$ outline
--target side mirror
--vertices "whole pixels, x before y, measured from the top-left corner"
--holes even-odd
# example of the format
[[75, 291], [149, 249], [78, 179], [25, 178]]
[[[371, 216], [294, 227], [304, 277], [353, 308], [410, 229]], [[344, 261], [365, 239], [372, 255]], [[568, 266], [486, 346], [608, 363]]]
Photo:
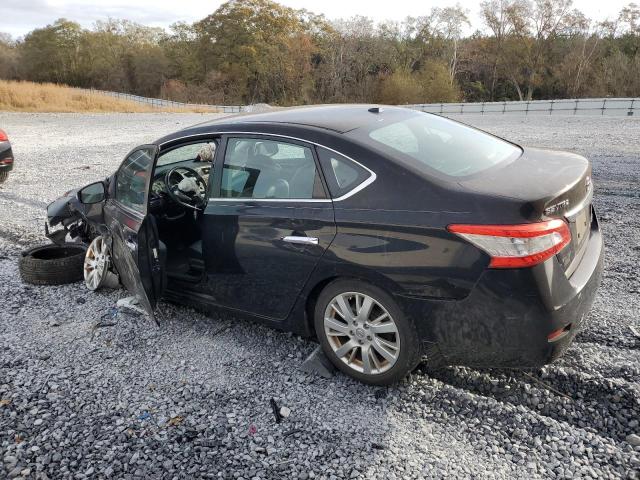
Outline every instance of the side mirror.
[[77, 194], [78, 200], [83, 204], [93, 204], [103, 202], [106, 194], [105, 190], [105, 186], [103, 182], [96, 182], [88, 185], [79, 190]]

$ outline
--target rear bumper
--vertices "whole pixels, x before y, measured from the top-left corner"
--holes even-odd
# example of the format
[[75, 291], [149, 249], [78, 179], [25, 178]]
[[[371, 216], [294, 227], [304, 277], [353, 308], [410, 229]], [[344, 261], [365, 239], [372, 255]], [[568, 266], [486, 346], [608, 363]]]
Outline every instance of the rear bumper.
[[470, 294], [464, 300], [435, 302], [417, 301], [406, 298], [402, 300], [409, 314], [415, 319], [421, 336], [425, 341], [436, 344], [446, 363], [474, 366], [494, 367], [535, 368], [551, 362], [563, 354], [583, 324], [584, 319], [592, 304], [602, 276], [604, 253], [603, 242], [597, 219], [594, 214], [587, 247], [579, 265], [568, 279], [556, 256], [532, 268], [501, 270], [486, 269]]

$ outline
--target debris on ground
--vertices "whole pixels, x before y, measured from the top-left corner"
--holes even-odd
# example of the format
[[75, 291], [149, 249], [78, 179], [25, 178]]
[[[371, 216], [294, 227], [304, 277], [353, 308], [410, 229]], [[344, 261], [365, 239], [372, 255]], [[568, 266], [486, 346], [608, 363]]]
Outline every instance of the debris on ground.
[[337, 370], [324, 353], [320, 345], [318, 345], [302, 364], [300, 368], [303, 372], [319, 375], [324, 378], [332, 378]]
[[276, 401], [274, 398], [270, 398], [270, 403], [276, 423], [281, 423], [283, 417], [282, 416], [280, 412], [280, 410]]
[[282, 406], [279, 411], [281, 417], [283, 418], [287, 418], [290, 416], [291, 412], [290, 408], [286, 407], [287, 406]]
[[117, 301], [116, 307], [122, 309], [127, 310], [130, 312], [134, 312], [138, 314], [143, 315], [147, 312], [140, 306], [139, 299], [135, 296], [130, 296], [128, 297], [122, 298]]

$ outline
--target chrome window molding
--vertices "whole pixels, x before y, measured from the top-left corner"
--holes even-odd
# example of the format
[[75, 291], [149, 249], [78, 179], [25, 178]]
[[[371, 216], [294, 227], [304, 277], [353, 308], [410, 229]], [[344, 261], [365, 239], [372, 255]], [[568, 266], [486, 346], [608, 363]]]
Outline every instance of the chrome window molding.
[[208, 137], [218, 135], [257, 135], [283, 138], [303, 142], [320, 147], [335, 153], [344, 157], [358, 165], [370, 173], [369, 177], [364, 181], [353, 189], [338, 198], [328, 199], [281, 199], [237, 198], [232, 197], [228, 198], [209, 198], [209, 201], [227, 201], [250, 202], [269, 202], [316, 203], [337, 202], [342, 201], [354, 195], [370, 185], [376, 180], [377, 176], [375, 172], [354, 159], [334, 149], [318, 143], [305, 139], [286, 135], [260, 132], [236, 131], [217, 131], [206, 133], [194, 134], [176, 138], [166, 141], [159, 145], [160, 148], [166, 144], [194, 137]]

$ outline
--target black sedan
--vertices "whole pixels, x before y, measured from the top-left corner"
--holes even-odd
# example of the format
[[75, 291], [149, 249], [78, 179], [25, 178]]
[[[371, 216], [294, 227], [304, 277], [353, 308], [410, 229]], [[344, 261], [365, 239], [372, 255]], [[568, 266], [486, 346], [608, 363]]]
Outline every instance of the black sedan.
[[10, 142], [6, 133], [0, 128], [0, 184], [7, 180], [9, 173], [13, 168], [14, 159]]
[[68, 233], [89, 245], [84, 275], [90, 289], [100, 287], [108, 270], [116, 270], [122, 282], [152, 315], [159, 298], [207, 309], [223, 308], [283, 330], [317, 338], [331, 361], [345, 373], [370, 384], [388, 384], [404, 377], [423, 358], [437, 363], [526, 368], [542, 366], [558, 357], [572, 341], [591, 305], [603, 268], [603, 241], [592, 203], [591, 165], [585, 158], [571, 153], [525, 148], [445, 118], [402, 108], [357, 105], [298, 108], [225, 118], [191, 127], [132, 150], [112, 177], [69, 193], [49, 206], [50, 237], [59, 243]]

